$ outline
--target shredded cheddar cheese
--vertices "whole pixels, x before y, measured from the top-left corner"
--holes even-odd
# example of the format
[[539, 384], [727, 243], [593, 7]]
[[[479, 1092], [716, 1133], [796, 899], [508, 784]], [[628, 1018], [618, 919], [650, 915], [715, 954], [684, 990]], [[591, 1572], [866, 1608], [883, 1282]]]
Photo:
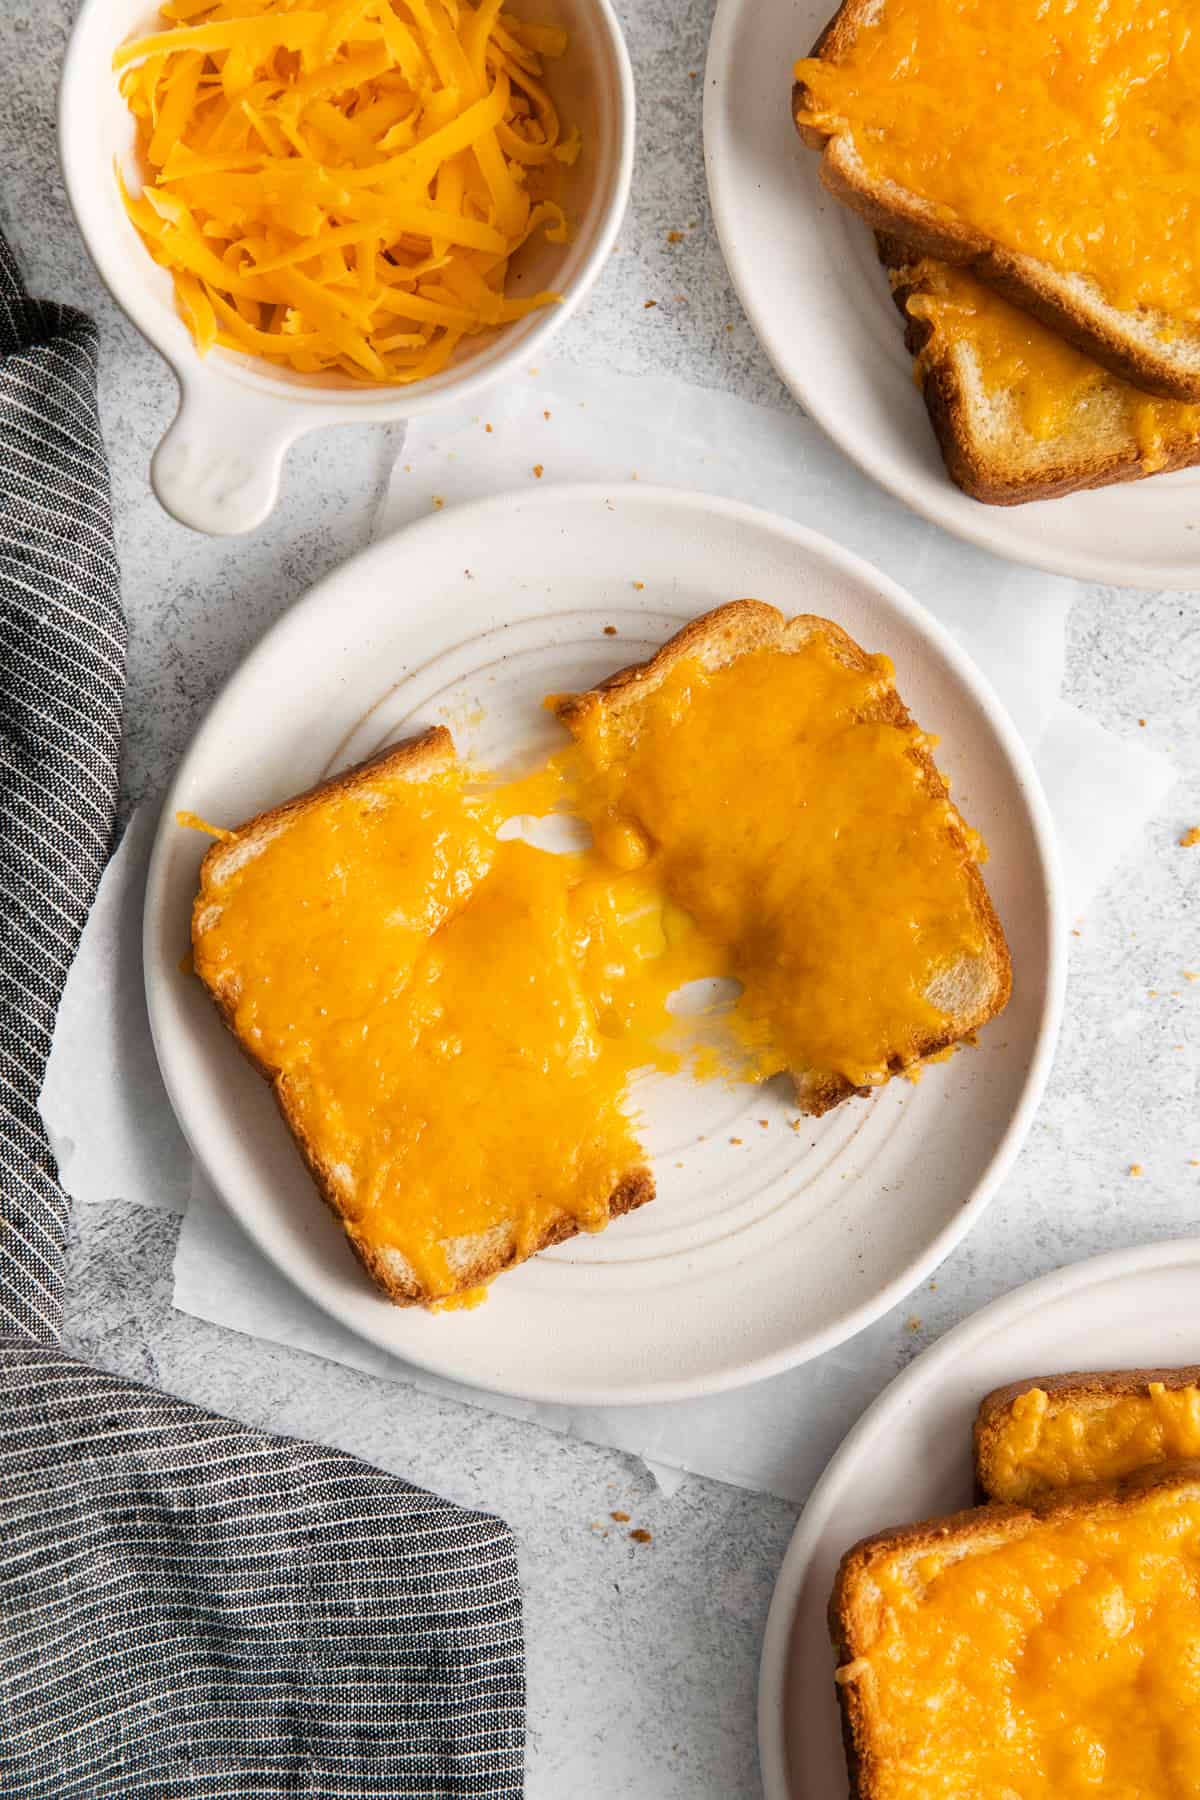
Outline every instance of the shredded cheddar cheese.
[[123, 95], [136, 120], [143, 181], [136, 194], [117, 176], [128, 212], [153, 257], [172, 273], [179, 308], [202, 353], [217, 344], [310, 374], [333, 371], [363, 383], [409, 383], [441, 371], [462, 338], [502, 324], [559, 299], [546, 291], [519, 298], [505, 293], [510, 258], [535, 232], [566, 242], [568, 221], [552, 194], [555, 172], [578, 155], [578, 132], [562, 137], [557, 112], [541, 81], [542, 59], [562, 54], [566, 34], [502, 14], [499, 0], [311, 0], [172, 0], [160, 9], [164, 29], [121, 46], [113, 56]]

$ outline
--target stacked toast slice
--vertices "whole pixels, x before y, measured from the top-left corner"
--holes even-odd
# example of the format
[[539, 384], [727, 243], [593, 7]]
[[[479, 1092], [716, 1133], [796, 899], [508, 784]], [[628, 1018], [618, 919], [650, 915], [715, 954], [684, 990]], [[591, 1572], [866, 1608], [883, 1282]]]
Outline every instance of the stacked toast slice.
[[1193, 1789], [1200, 1739], [1194, 1720], [1194, 1644], [1200, 1640], [1200, 1367], [1055, 1376], [1011, 1385], [984, 1398], [974, 1425], [975, 1477], [982, 1506], [877, 1534], [855, 1545], [842, 1559], [829, 1606], [852, 1800], [1007, 1800], [1079, 1792], [1136, 1793], [1144, 1800], [1185, 1794]]
[[[1015, 504], [1172, 470], [1200, 461], [1200, 267], [1191, 271], [1192, 189], [1200, 222], [1200, 182], [1176, 126], [1200, 69], [1180, 22], [1140, 20], [1128, 33], [1101, 2], [934, 7], [925, 0], [846, 0], [808, 57], [797, 64], [792, 113], [802, 139], [819, 151], [826, 189], [876, 229], [934, 429], [950, 476], [970, 495], [990, 504]], [[1091, 171], [1095, 189], [1072, 190], [1081, 170]], [[1156, 261], [1152, 225], [1164, 233]]]

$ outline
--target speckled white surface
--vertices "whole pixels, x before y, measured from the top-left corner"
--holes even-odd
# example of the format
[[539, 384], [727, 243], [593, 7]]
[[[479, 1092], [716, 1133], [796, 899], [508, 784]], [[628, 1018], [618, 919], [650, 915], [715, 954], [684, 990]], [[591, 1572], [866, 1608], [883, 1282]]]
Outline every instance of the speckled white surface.
[[[637, 1466], [611, 1454], [224, 1332], [172, 1313], [168, 1297], [177, 1218], [128, 1204], [80, 1209], [73, 1257], [69, 1341], [80, 1354], [246, 1419], [335, 1442], [452, 1495], [502, 1511], [517, 1529], [526, 1584], [530, 1703], [529, 1793], [536, 1800], [621, 1794], [639, 1800], [723, 1800], [755, 1793], [754, 1696], [757, 1652], [772, 1582], [795, 1516], [788, 1506], [692, 1479], [667, 1503]], [[1193, 1232], [1200, 1217], [1200, 987], [1181, 972], [1200, 969], [1200, 851], [1176, 846], [1183, 827], [1200, 822], [1200, 596], [1144, 594], [1081, 588], [1071, 616], [1067, 697], [1131, 740], [1140, 732], [1174, 759], [1180, 779], [1167, 807], [1073, 938], [1066, 1026], [1046, 1102], [1025, 1152], [982, 1225], [921, 1293], [871, 1330], [872, 1374], [848, 1384], [831, 1358], [810, 1368], [807, 1407], [795, 1426], [810, 1442], [814, 1472], [867, 1401], [917, 1349], [984, 1302], [1030, 1276], [1101, 1249]], [[171, 377], [100, 293], [66, 211], [54, 155], [54, 84], [72, 12], [67, 0], [6, 0], [0, 11], [0, 218], [38, 291], [86, 304], [102, 320], [104, 404], [131, 634], [125, 786], [129, 800], [157, 791], [217, 685], [266, 626], [317, 576], [366, 542], [395, 446], [389, 431], [340, 430], [303, 443], [288, 461], [282, 506], [261, 534], [237, 543], [203, 541], [165, 519], [147, 489], [148, 456], [174, 410]], [[642, 117], [634, 207], [602, 287], [562, 340], [562, 353], [631, 372], [666, 371], [768, 402], [784, 399], [731, 294], [707, 216], [700, 142], [700, 88], [712, 0], [624, 0]], [[613, 1510], [653, 1532], [651, 1545], [631, 1544]]]

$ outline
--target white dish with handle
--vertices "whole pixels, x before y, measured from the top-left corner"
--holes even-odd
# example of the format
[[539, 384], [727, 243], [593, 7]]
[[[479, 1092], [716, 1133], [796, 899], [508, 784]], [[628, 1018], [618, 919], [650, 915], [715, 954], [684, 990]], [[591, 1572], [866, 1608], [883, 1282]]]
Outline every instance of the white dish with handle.
[[152, 459], [151, 479], [158, 498], [173, 516], [196, 529], [221, 535], [247, 532], [265, 520], [277, 498], [284, 454], [298, 436], [323, 425], [400, 420], [481, 391], [492, 382], [525, 370], [594, 285], [610, 253], [627, 201], [632, 171], [635, 109], [632, 69], [610, 0], [520, 0], [522, 17], [561, 25], [568, 33], [568, 50], [548, 68], [547, 82], [565, 120], [580, 127], [580, 157], [564, 179], [562, 199], [573, 230], [568, 245], [549, 244], [538, 235], [514, 258], [511, 277], [532, 292], [547, 288], [562, 294], [562, 301], [462, 344], [444, 372], [412, 385], [364, 387], [334, 375], [307, 376], [219, 347], [202, 357], [177, 310], [170, 275], [152, 260], [124, 209], [115, 174], [118, 165], [134, 188], [141, 184], [134, 160], [135, 127], [111, 67], [115, 48], [152, 27], [157, 10], [145, 0], [84, 0], [68, 46], [59, 93], [60, 152], [67, 193], [87, 249], [116, 302], [171, 366], [180, 384], [180, 410]]

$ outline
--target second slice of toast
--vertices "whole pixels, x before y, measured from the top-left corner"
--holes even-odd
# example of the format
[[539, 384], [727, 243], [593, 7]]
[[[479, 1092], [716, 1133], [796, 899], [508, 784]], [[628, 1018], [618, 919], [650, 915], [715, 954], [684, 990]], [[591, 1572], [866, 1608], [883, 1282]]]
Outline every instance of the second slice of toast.
[[1011, 988], [1011, 964], [1005, 938], [978, 866], [979, 846], [953, 805], [927, 739], [908, 714], [885, 659], [872, 658], [834, 623], [811, 614], [794, 617], [746, 598], [694, 621], [648, 662], [623, 670], [588, 693], [561, 698], [555, 710], [577, 739], [590, 775], [581, 809], [594, 827], [607, 816], [634, 823], [652, 851], [651, 867], [670, 893], [730, 954], [729, 970], [744, 984], [737, 1011], [762, 1076], [788, 1071], [802, 1111], [815, 1115], [962, 1041], [1005, 1007]]
[[1061, 1374], [1013, 1383], [989, 1393], [981, 1403], [973, 1431], [976, 1482], [982, 1497], [1022, 1504], [1058, 1490], [1097, 1481], [1113, 1480], [1166, 1464], [1200, 1458], [1200, 1365], [1173, 1368]]
[[916, 373], [949, 474], [969, 495], [988, 504], [1009, 505], [1055, 497], [1193, 465], [1200, 460], [1200, 405], [1155, 398], [1129, 385], [979, 282], [969, 271], [926, 258], [913, 259], [898, 240], [880, 234], [879, 245], [905, 325]]

